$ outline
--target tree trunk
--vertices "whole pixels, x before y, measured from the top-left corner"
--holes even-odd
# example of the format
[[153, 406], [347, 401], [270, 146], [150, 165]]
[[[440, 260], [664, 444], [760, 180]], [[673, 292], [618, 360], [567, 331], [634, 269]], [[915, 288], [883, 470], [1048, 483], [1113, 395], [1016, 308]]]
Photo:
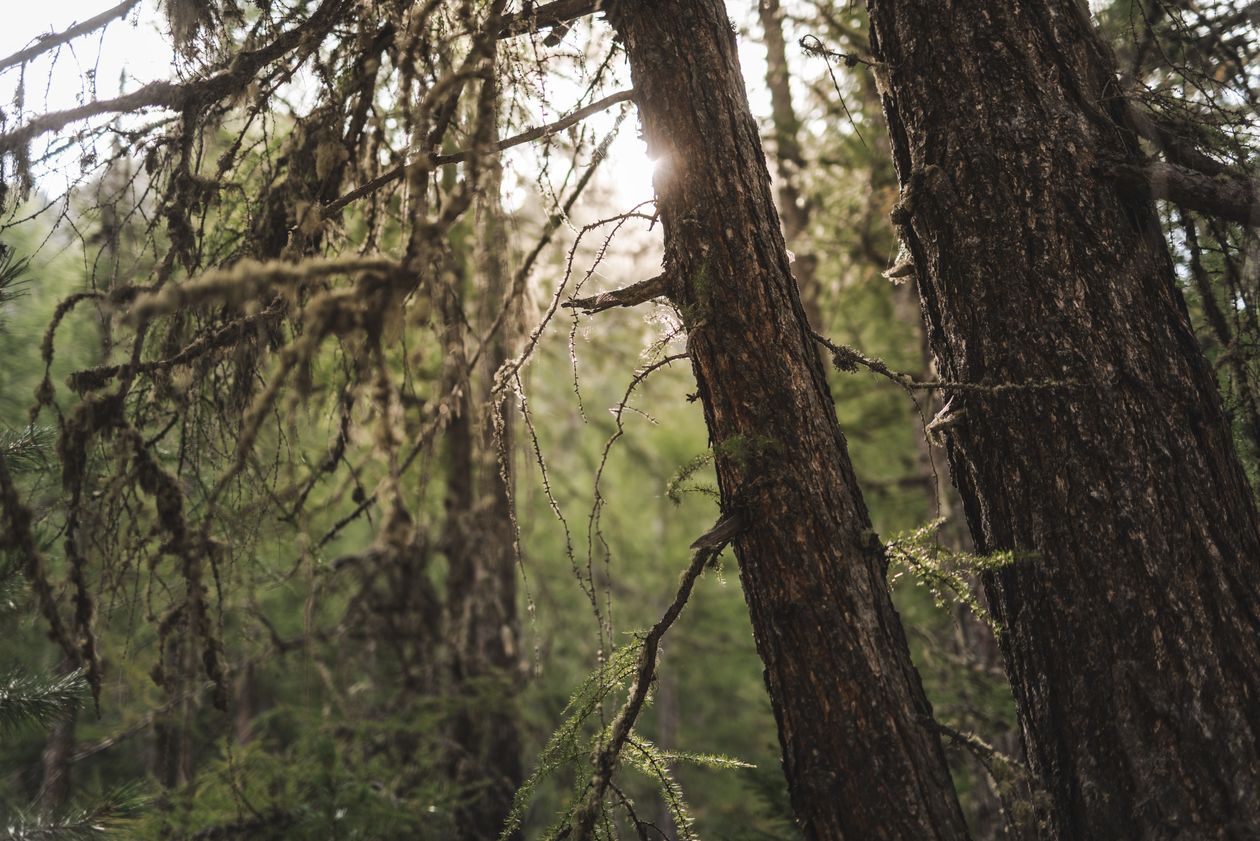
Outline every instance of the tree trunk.
[[39, 809], [46, 815], [54, 815], [62, 811], [69, 802], [72, 790], [72, 758], [76, 743], [76, 733], [77, 713], [73, 713], [57, 723], [52, 728], [41, 755], [41, 766], [42, 778], [38, 797]]
[[785, 772], [799, 824], [806, 839], [957, 839], [967, 835], [926, 699], [888, 593], [885, 558], [855, 481], [821, 363], [792, 277], [755, 122], [749, 112], [732, 29], [721, 0], [639, 0], [614, 5], [609, 14], [624, 40], [650, 154], [661, 159], [654, 180], [665, 241], [664, 267], [671, 298], [687, 323], [689, 351], [713, 446], [724, 514], [738, 516], [745, 527], [735, 540], [735, 552], [783, 748]]
[[1128, 193], [1107, 175], [1116, 165], [1141, 165], [1141, 153], [1116, 86], [1114, 61], [1076, 0], [1029, 0], [1025, 2], [869, 0], [872, 40], [903, 196], [893, 215], [915, 262], [930, 341], [944, 379], [977, 383], [1080, 384], [952, 394], [938, 425], [948, 438], [953, 471], [978, 549], [1026, 553], [984, 581], [996, 616], [1006, 629], [1001, 639], [1032, 767], [1051, 797], [1053, 832], [1063, 838], [1252, 838], [1260, 829], [1260, 547], [1255, 512], [1211, 375], [1192, 334], [1157, 215], [1148, 197]]
[[813, 206], [799, 183], [806, 166], [799, 141], [800, 123], [793, 103], [783, 24], [784, 13], [778, 0], [759, 0], [759, 14], [767, 53], [766, 83], [771, 99], [775, 166], [778, 184], [778, 207], [787, 244], [795, 251], [793, 270], [809, 323], [820, 330], [824, 328], [820, 305], [820, 291], [817, 280], [818, 259], [812, 252], [808, 233]]
[[[512, 334], [519, 319], [511, 318], [491, 341], [476, 377], [465, 386], [472, 392], [448, 427], [448, 437], [452, 444], [448, 501], [448, 542], [447, 631], [451, 644], [450, 671], [453, 697], [461, 699], [452, 727], [455, 782], [468, 793], [454, 815], [460, 841], [493, 841], [498, 838], [522, 777], [515, 699], [519, 657], [515, 541], [510, 489], [511, 424], [505, 404], [491, 393], [494, 374], [510, 355]], [[476, 272], [480, 311], [479, 331], [484, 331], [499, 312], [509, 285], [502, 244], [506, 239], [500, 196], [501, 172], [494, 162], [484, 177], [484, 195], [478, 202]], [[466, 363], [461, 349], [454, 360], [461, 369]]]

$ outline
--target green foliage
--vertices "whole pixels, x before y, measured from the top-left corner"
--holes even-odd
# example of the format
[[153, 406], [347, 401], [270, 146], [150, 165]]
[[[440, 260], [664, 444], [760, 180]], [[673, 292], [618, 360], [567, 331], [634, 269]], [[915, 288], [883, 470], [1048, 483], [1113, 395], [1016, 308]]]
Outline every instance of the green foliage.
[[[625, 645], [614, 650], [608, 660], [589, 675], [570, 699], [563, 712], [563, 719], [540, 754], [537, 766], [518, 790], [512, 810], [500, 838], [504, 840], [521, 828], [527, 808], [545, 778], [568, 771], [574, 775], [572, 794], [542, 837], [559, 839], [579, 808], [585, 805], [589, 779], [588, 760], [601, 752], [610, 741], [613, 724], [609, 722], [590, 731], [595, 718], [623, 691], [637, 670], [641, 646]], [[682, 763], [719, 770], [752, 769], [754, 765], [723, 755], [660, 748], [647, 738], [632, 732], [620, 759], [651, 781], [668, 810], [680, 839], [696, 839], [694, 819], [672, 769]], [[616, 797], [612, 805], [623, 807], [631, 823], [639, 820], [628, 797], [613, 785]]]
[[88, 692], [87, 681], [83, 670], [76, 670], [59, 677], [47, 677], [14, 671], [0, 677], [0, 733], [9, 732], [23, 726], [48, 727], [72, 714], [78, 709]]
[[714, 456], [712, 452], [708, 452], [696, 456], [684, 463], [668, 480], [665, 487], [666, 496], [675, 505], [681, 505], [684, 494], [699, 494], [715, 499], [719, 498], [719, 492], [715, 484], [711, 482], [692, 482], [693, 477], [700, 471], [714, 462]]
[[133, 821], [150, 803], [139, 786], [125, 786], [113, 790], [85, 805], [77, 806], [48, 816], [17, 814], [0, 825], [0, 841], [96, 841], [107, 838], [120, 837], [134, 826]]
[[1001, 629], [973, 593], [972, 577], [986, 571], [995, 570], [1027, 557], [1027, 553], [1018, 553], [1006, 551], [980, 555], [952, 549], [943, 545], [937, 534], [946, 523], [942, 518], [895, 538], [884, 546], [890, 562], [890, 578], [895, 583], [904, 573], [910, 573], [920, 585], [928, 589], [938, 607], [943, 607], [952, 602], [958, 602], [991, 627], [995, 634], [1000, 634]]
[[636, 735], [628, 741], [628, 750], [624, 758], [630, 766], [644, 775], [655, 785], [668, 810], [680, 839], [698, 839], [693, 827], [695, 820], [684, 798], [683, 792], [670, 769], [680, 763], [687, 763], [695, 766], [726, 770], [754, 769], [755, 765], [722, 755], [662, 749], [645, 738]]
[[29, 425], [23, 429], [19, 430], [0, 429], [0, 453], [5, 459], [10, 471], [15, 475], [38, 470], [47, 467], [55, 443], [56, 433], [53, 427]]
[[[639, 650], [636, 646], [623, 646], [613, 650], [605, 662], [588, 675], [571, 697], [562, 712], [562, 720], [540, 753], [535, 768], [518, 789], [501, 838], [505, 839], [520, 828], [528, 805], [543, 780], [571, 766], [581, 758], [591, 754], [590, 745], [583, 743], [582, 734], [592, 716], [601, 709], [604, 701], [634, 674]], [[574, 797], [560, 816], [549, 835], [567, 822], [580, 802], [580, 797]]]
[[10, 246], [0, 243], [0, 330], [4, 329], [6, 311], [12, 303], [25, 292], [24, 287], [30, 282], [25, 276], [29, 265], [29, 258], [18, 258]]

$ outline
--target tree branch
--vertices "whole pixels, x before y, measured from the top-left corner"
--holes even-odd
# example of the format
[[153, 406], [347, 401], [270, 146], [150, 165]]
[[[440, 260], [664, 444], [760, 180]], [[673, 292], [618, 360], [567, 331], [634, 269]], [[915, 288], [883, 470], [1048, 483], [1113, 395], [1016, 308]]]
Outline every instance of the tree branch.
[[275, 40], [255, 50], [241, 52], [223, 69], [208, 76], [183, 84], [161, 81], [150, 83], [133, 92], [109, 100], [98, 100], [70, 109], [36, 116], [24, 125], [0, 136], [0, 155], [13, 152], [40, 135], [60, 129], [72, 123], [99, 115], [133, 112], [155, 107], [181, 109], [200, 102], [213, 102], [242, 89], [256, 78], [258, 70], [300, 46], [312, 33], [325, 32], [336, 23], [346, 0], [327, 0], [303, 23], [277, 36]]
[[674, 599], [661, 618], [645, 635], [631, 694], [611, 727], [609, 739], [593, 759], [595, 770], [589, 784], [586, 802], [575, 811], [570, 827], [574, 841], [587, 841], [598, 818], [601, 802], [612, 780], [612, 774], [618, 758], [628, 739], [647, 698], [655, 673], [660, 642], [686, 605], [696, 582], [706, 567], [713, 562], [725, 547], [743, 529], [744, 524], [738, 515], [728, 515], [690, 545], [693, 551], [691, 563], [684, 574]]
[[[619, 103], [631, 100], [634, 95], [634, 90], [626, 90], [609, 95], [567, 115], [556, 122], [531, 129], [498, 142], [495, 147], [500, 151], [535, 140], [551, 136], [572, 126], [592, 115]], [[401, 178], [406, 174], [408, 167], [414, 165], [415, 161], [400, 165], [382, 174], [324, 206], [322, 213], [324, 218], [328, 218], [349, 204]], [[432, 166], [448, 165], [465, 161], [473, 154], [473, 150], [463, 150], [450, 154], [433, 156], [430, 161]]]
[[1129, 98], [1129, 115], [1139, 135], [1155, 144], [1159, 150], [1171, 163], [1190, 168], [1206, 175], [1213, 176], [1228, 173], [1228, 167], [1201, 151], [1190, 141], [1181, 135], [1158, 114], [1135, 98]]
[[668, 284], [666, 276], [662, 274], [620, 289], [613, 290], [585, 298], [576, 298], [562, 304], [564, 308], [579, 309], [589, 313], [595, 313], [615, 307], [631, 307], [668, 295]]
[[123, 17], [139, 4], [140, 0], [125, 0], [121, 3], [83, 22], [74, 24], [60, 33], [52, 33], [39, 37], [34, 44], [0, 60], [0, 72], [26, 62], [41, 54], [61, 46], [76, 38], [102, 28], [118, 18]]
[[1127, 165], [1116, 167], [1114, 174], [1121, 186], [1146, 197], [1171, 201], [1195, 211], [1250, 227], [1260, 227], [1260, 202], [1257, 198], [1257, 185], [1242, 177], [1222, 174], [1212, 177], [1182, 166], [1165, 162], [1152, 162], [1144, 168]]
[[600, 11], [604, 4], [604, 0], [553, 0], [555, 1], [532, 9], [504, 17], [499, 33], [499, 38], [508, 38], [561, 25], [580, 17]]

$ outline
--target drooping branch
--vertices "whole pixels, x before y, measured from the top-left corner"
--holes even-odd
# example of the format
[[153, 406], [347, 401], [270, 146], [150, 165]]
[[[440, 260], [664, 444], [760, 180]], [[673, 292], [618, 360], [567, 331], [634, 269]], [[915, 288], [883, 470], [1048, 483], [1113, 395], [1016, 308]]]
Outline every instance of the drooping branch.
[[[554, 135], [597, 113], [617, 104], [631, 100], [634, 95], [633, 90], [624, 90], [603, 98], [571, 113], [553, 123], [536, 127], [498, 142], [496, 148], [500, 151], [522, 144]], [[421, 162], [413, 161], [391, 169], [326, 205], [322, 211], [324, 218], [328, 218], [349, 204], [374, 192], [406, 175], [409, 167]], [[473, 150], [463, 150], [450, 154], [432, 156], [426, 160], [429, 165], [435, 167], [463, 162], [473, 154]]]
[[617, 307], [632, 307], [668, 295], [669, 287], [666, 275], [662, 274], [623, 288], [613, 290], [584, 298], [576, 298], [562, 304], [563, 307], [582, 310], [588, 313], [594, 313]]
[[59, 611], [55, 593], [48, 576], [42, 553], [35, 538], [32, 512], [21, 500], [3, 451], [0, 451], [0, 524], [4, 525], [0, 533], [0, 549], [11, 550], [21, 559], [25, 575], [31, 586], [44, 619], [48, 622], [50, 635], [72, 661], [77, 661], [78, 653]]
[[37, 39], [35, 43], [7, 57], [0, 60], [0, 72], [12, 67], [29, 61], [45, 52], [55, 49], [81, 36], [101, 29], [116, 19], [124, 17], [139, 4], [140, 0], [124, 0], [115, 6], [91, 18], [71, 26], [59, 33], [51, 33]]

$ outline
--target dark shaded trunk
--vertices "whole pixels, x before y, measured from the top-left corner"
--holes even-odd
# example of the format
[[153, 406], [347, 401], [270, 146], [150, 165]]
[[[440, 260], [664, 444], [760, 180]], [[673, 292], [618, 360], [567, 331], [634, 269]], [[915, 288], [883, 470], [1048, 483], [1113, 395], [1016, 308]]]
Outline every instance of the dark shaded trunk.
[[1066, 838], [1248, 838], [1260, 831], [1260, 595], [1260, 547], [1255, 512], [1211, 375], [1190, 328], [1157, 215], [1148, 198], [1127, 193], [1107, 175], [1118, 165], [1140, 163], [1141, 154], [1115, 81], [1115, 65], [1077, 0], [917, 2], [869, 0], [872, 34], [903, 199], [893, 214], [916, 265], [929, 338], [944, 379], [977, 383], [1077, 382], [1081, 385], [951, 394], [938, 426], [947, 436], [953, 470], [978, 549], [1027, 553], [984, 581], [995, 615], [1007, 630], [1001, 639], [1032, 766], [1051, 798], [1053, 834]]
[[[515, 697], [519, 673], [519, 637], [514, 526], [511, 498], [511, 424], [505, 403], [492, 394], [493, 375], [509, 356], [517, 318], [510, 318], [488, 347], [478, 370], [465, 386], [467, 395], [448, 429], [450, 466], [447, 517], [447, 554], [449, 561], [446, 611], [450, 658], [451, 693], [458, 710], [451, 725], [453, 778], [464, 794], [455, 814], [458, 837], [466, 841], [493, 841], [498, 838], [522, 777]], [[485, 194], [478, 204], [476, 271], [479, 309], [478, 330], [483, 332], [501, 311], [509, 282], [502, 244], [507, 239], [499, 196], [501, 177], [496, 163], [485, 176]], [[462, 368], [466, 363], [462, 350], [456, 352], [455, 364]], [[460, 334], [454, 339], [462, 349], [464, 339]]]
[[926, 700], [887, 588], [885, 558], [858, 490], [822, 368], [790, 269], [755, 121], [749, 111], [731, 26], [721, 0], [640, 0], [613, 5], [610, 16], [625, 41], [649, 152], [661, 160], [654, 179], [664, 234], [667, 289], [688, 326], [690, 355], [714, 450], [723, 510], [745, 524], [734, 544], [745, 594], [779, 730], [785, 771], [800, 828], [808, 839], [961, 839], [967, 834]]
[[41, 756], [42, 778], [38, 797], [39, 809], [46, 814], [51, 815], [62, 811], [70, 801], [72, 782], [72, 759], [76, 742], [76, 732], [77, 714], [73, 714], [53, 725]]

